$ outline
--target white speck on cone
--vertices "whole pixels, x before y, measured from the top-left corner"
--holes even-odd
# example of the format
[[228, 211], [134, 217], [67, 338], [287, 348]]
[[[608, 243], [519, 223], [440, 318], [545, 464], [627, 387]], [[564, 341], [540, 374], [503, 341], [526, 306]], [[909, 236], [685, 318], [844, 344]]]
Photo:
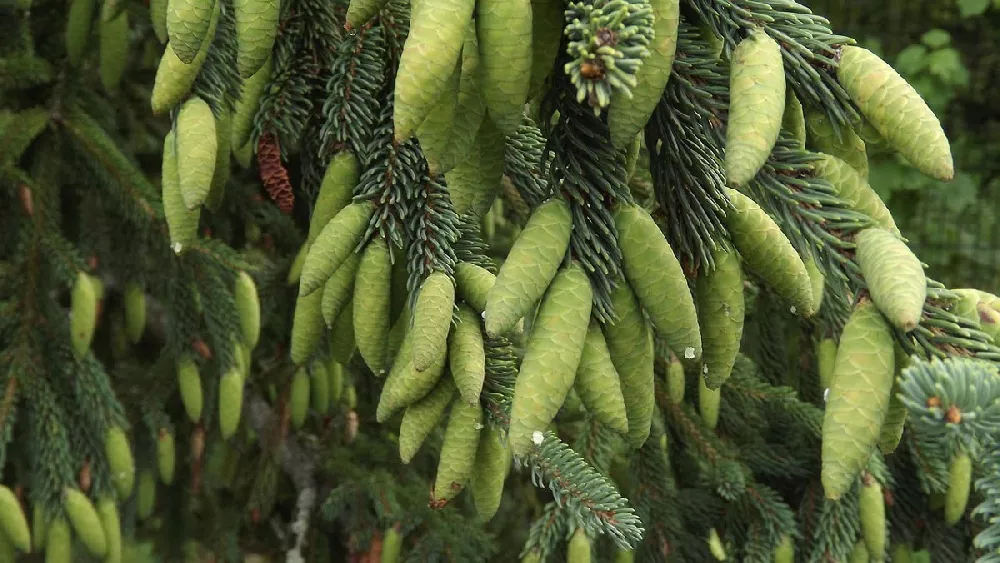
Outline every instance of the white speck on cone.
[[532, 437], [533, 442], [537, 445], [541, 445], [544, 439], [544, 434], [540, 431], [537, 431], [533, 432]]
[[695, 349], [692, 347], [687, 347], [684, 351], [684, 357], [687, 359], [694, 359], [696, 355], [695, 353]]

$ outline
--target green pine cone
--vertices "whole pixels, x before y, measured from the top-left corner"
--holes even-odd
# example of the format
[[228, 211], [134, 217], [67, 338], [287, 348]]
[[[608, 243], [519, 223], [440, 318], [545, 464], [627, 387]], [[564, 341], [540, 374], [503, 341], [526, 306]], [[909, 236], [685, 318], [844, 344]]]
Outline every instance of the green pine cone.
[[175, 253], [180, 253], [189, 246], [197, 239], [201, 209], [189, 210], [184, 203], [179, 181], [175, 137], [173, 129], [165, 136], [162, 160], [162, 174], [161, 178], [163, 207], [169, 233], [171, 245]]
[[122, 556], [122, 546], [121, 527], [119, 515], [117, 507], [114, 501], [110, 498], [103, 498], [98, 501], [96, 508], [105, 535], [107, 548], [104, 563], [120, 563], [123, 561]]
[[70, 563], [73, 561], [72, 550], [72, 532], [68, 523], [63, 517], [58, 517], [50, 522], [47, 531], [47, 536], [45, 542], [45, 563]]
[[350, 361], [355, 349], [355, 338], [353, 326], [353, 300], [349, 300], [341, 313], [337, 317], [329, 333], [328, 343], [331, 353], [336, 360], [341, 363], [347, 365]]
[[399, 446], [401, 461], [408, 464], [419, 450], [424, 441], [440, 420], [456, 393], [456, 387], [451, 377], [443, 376], [431, 392], [418, 401], [406, 408], [403, 415], [399, 433]]
[[530, 0], [476, 0], [476, 28], [479, 45], [480, 61], [482, 76], [482, 90], [490, 118], [505, 135], [511, 135], [521, 123], [530, 83], [532, 56], [532, 8]]
[[750, 198], [734, 190], [728, 190], [733, 207], [726, 216], [726, 222], [732, 241], [746, 266], [760, 277], [779, 295], [791, 303], [796, 313], [808, 318], [815, 313], [812, 291], [812, 284], [804, 262], [776, 223]]
[[806, 142], [806, 148], [814, 152], [823, 153], [833, 156], [849, 164], [863, 179], [867, 179], [869, 174], [869, 165], [865, 142], [858, 135], [853, 129], [843, 127], [836, 129], [828, 116], [824, 112], [810, 109], [805, 111], [807, 137]]
[[244, 387], [244, 380], [239, 368], [233, 367], [220, 378], [218, 394], [218, 414], [220, 433], [225, 441], [233, 436], [238, 428], [241, 417]]
[[474, 0], [429, 0], [411, 12], [409, 30], [399, 62], [394, 91], [394, 136], [397, 143], [409, 139], [431, 110], [445, 88], [458, 61], [465, 41], [466, 30], [476, 4]]
[[442, 506], [456, 496], [469, 483], [475, 463], [482, 425], [483, 411], [478, 402], [472, 405], [462, 402], [456, 402], [452, 406], [445, 432], [431, 502], [436, 506]]
[[16, 496], [12, 490], [0, 484], [0, 532], [21, 552], [31, 552], [31, 536], [26, 517]]
[[613, 93], [608, 118], [608, 122], [612, 144], [619, 149], [625, 148], [642, 131], [660, 100], [671, 74], [675, 55], [680, 14], [680, 0], [650, 0], [654, 18], [653, 24], [654, 36], [649, 56], [645, 58], [635, 75], [636, 85], [631, 88], [631, 100], [617, 90]]
[[178, 113], [175, 126], [176, 134], [177, 167], [181, 193], [187, 210], [192, 210], [204, 204], [210, 191], [215, 170], [217, 148], [217, 138], [215, 129], [216, 121], [208, 104], [199, 97], [192, 97], [185, 102]]
[[98, 297], [96, 291], [95, 284], [87, 273], [80, 271], [77, 275], [71, 294], [71, 308], [70, 321], [71, 343], [77, 356], [84, 356], [89, 351], [96, 325]]
[[[172, 41], [167, 44], [158, 67], [151, 96], [151, 107], [154, 114], [162, 114], [167, 112], [184, 99], [194, 83], [208, 54], [211, 41], [205, 41], [195, 57], [189, 64], [182, 61], [175, 52]], [[219, 17], [221, 3], [213, 1], [214, 6], [207, 34], [208, 37], [214, 37]]]
[[259, 71], [271, 54], [277, 33], [280, 13], [280, 0], [234, 0], [237, 43], [237, 63], [240, 75], [244, 79], [249, 78]]
[[484, 268], [468, 262], [459, 262], [455, 269], [456, 294], [478, 313], [482, 314], [486, 309], [488, 293], [496, 281], [496, 276]]
[[461, 214], [471, 212], [480, 217], [487, 213], [501, 190], [503, 181], [505, 140], [503, 135], [487, 116], [478, 128], [474, 143], [465, 160], [457, 163], [445, 176], [456, 213]]
[[146, 331], [146, 293], [139, 284], [130, 281], [125, 283], [125, 332], [128, 336], [129, 342], [136, 345], [142, 337], [142, 333]]
[[170, 0], [167, 10], [166, 26], [169, 42], [179, 59], [186, 64], [191, 64], [205, 43], [212, 41], [209, 33], [213, 12], [216, 6], [217, 0]]
[[345, 27], [348, 29], [356, 29], [362, 26], [377, 15], [380, 10], [388, 3], [388, 0], [351, 0], [348, 6], [346, 17], [346, 23]]
[[115, 93], [119, 90], [120, 81], [128, 62], [129, 50], [129, 22], [128, 13], [124, 11], [107, 21], [102, 20], [99, 24], [99, 39], [100, 77], [103, 88], [106, 92]]
[[503, 440], [502, 432], [498, 428], [492, 427], [486, 427], [482, 429], [470, 482], [469, 487], [473, 497], [477, 512], [484, 522], [492, 519], [499, 507], [502, 496], [505, 481], [511, 462], [511, 455]]
[[519, 320], [527, 315], [543, 295], [555, 276], [568, 248], [572, 227], [572, 217], [569, 205], [561, 199], [551, 199], [541, 205], [533, 212], [524, 229], [516, 240], [500, 270], [494, 285], [488, 292], [485, 313], [485, 323], [487, 334], [493, 338], [510, 332]]
[[160, 479], [165, 485], [169, 485], [173, 482], [176, 460], [176, 451], [174, 435], [168, 428], [161, 428], [157, 434], [156, 448], [157, 468]]
[[606, 340], [599, 324], [592, 321], [587, 334], [582, 356], [577, 371], [574, 387], [581, 401], [589, 412], [598, 420], [610, 428], [624, 435], [628, 434], [628, 422], [626, 406], [622, 391], [622, 384], [611, 357]]
[[77, 537], [91, 555], [97, 558], [103, 558], [107, 552], [107, 542], [103, 528], [95, 507], [88, 497], [76, 488], [66, 487], [63, 492], [63, 505], [68, 519]]
[[299, 294], [296, 300], [290, 337], [290, 357], [294, 364], [299, 365], [305, 364], [317, 349], [323, 335], [324, 324], [321, 307], [322, 293], [315, 292], [308, 295]]
[[459, 164], [474, 157], [473, 150], [479, 143], [474, 143], [486, 115], [486, 103], [482, 93], [482, 75], [480, 71], [480, 59], [474, 21], [469, 21], [462, 50], [461, 73], [453, 119], [453, 126], [447, 138], [447, 145], [440, 151], [431, 151], [437, 153], [434, 158], [428, 157], [428, 166], [431, 174], [444, 174]]
[[729, 378], [738, 355], [743, 332], [745, 309], [743, 273], [738, 255], [733, 250], [719, 249], [714, 252], [715, 270], [705, 272], [697, 279], [696, 292], [699, 324], [701, 328], [703, 349], [701, 374], [709, 389], [717, 389]]
[[739, 43], [733, 53], [730, 86], [730, 103], [725, 152], [725, 170], [728, 184], [733, 187], [743, 186], [754, 177], [766, 161], [774, 147], [780, 132], [785, 105], [786, 92], [784, 70], [780, 45], [762, 29], [754, 29]]
[[300, 277], [300, 294], [309, 295], [321, 287], [354, 251], [365, 231], [374, 212], [374, 206], [371, 202], [350, 203], [325, 225], [313, 244], [309, 246]]
[[848, 45], [842, 48], [841, 57], [837, 70], [838, 80], [864, 115], [885, 140], [913, 165], [929, 176], [947, 181], [954, 177], [954, 169], [950, 146], [939, 121], [916, 90], [889, 65], [872, 52], [858, 46]]
[[388, 245], [383, 238], [376, 236], [367, 246], [361, 255], [354, 285], [353, 302], [353, 323], [356, 346], [369, 368], [376, 374], [383, 374], [387, 368], [386, 348], [390, 326], [391, 280], [392, 259]]
[[413, 310], [412, 341], [412, 361], [416, 371], [423, 371], [443, 360], [447, 353], [448, 335], [451, 327], [455, 301], [455, 286], [451, 278], [443, 272], [433, 272], [425, 278], [421, 285]]
[[883, 559], [886, 547], [886, 537], [887, 533], [886, 522], [885, 503], [881, 484], [870, 475], [866, 475], [862, 481], [859, 505], [859, 512], [861, 523], [862, 536], [870, 557], [878, 561]]
[[177, 360], [176, 372], [177, 371], [178, 386], [185, 411], [191, 422], [197, 422], [200, 418], [203, 405], [203, 395], [200, 375], [197, 364], [188, 356], [184, 356]]
[[574, 263], [559, 272], [546, 292], [528, 337], [525, 354], [515, 385], [510, 420], [509, 445], [514, 455], [523, 457], [533, 446], [536, 432], [545, 432], [564, 402], [567, 395], [572, 388], [583, 351], [591, 312], [593, 293], [589, 280], [581, 267]]
[[674, 353], [686, 360], [697, 360], [702, 355], [702, 345], [696, 309], [685, 275], [679, 262], [664, 235], [648, 212], [636, 205], [623, 205], [615, 214], [615, 219], [625, 276], [656, 329]]
[[360, 164], [356, 156], [351, 151], [343, 151], [336, 154], [331, 160], [324, 174], [310, 220], [307, 243], [312, 244], [320, 234], [325, 226], [332, 219], [351, 202], [354, 190], [360, 178]]
[[211, 188], [205, 203], [206, 207], [213, 211], [218, 211], [224, 201], [226, 185], [229, 181], [231, 170], [232, 147], [231, 143], [232, 133], [232, 111], [224, 106], [216, 119], [215, 129], [216, 133], [216, 159]]
[[843, 331], [837, 353], [832, 384], [827, 399], [822, 435], [822, 482], [827, 498], [838, 500], [853, 484], [858, 475], [867, 463], [878, 440], [887, 409], [895, 371], [895, 362], [892, 331], [880, 312], [869, 300], [862, 300], [856, 306]]
[[432, 177], [442, 173], [441, 161], [447, 158], [447, 151], [449, 142], [454, 132], [454, 123], [462, 75], [461, 70], [461, 58], [447, 81], [444, 90], [426, 117], [417, 129], [415, 134], [428, 164], [428, 171]]
[[307, 418], [310, 404], [311, 384], [309, 375], [305, 367], [299, 367], [293, 376], [289, 392], [288, 407], [290, 415], [290, 421], [293, 427], [297, 429], [302, 428]]
[[949, 475], [948, 486], [945, 497], [945, 523], [949, 526], [954, 526], [964, 516], [972, 488], [972, 459], [966, 451], [959, 451], [954, 456], [949, 467]]
[[871, 298], [886, 317], [893, 325], [905, 331], [913, 330], [920, 321], [925, 303], [927, 282], [922, 265], [905, 243], [888, 231], [877, 228], [868, 228], [856, 235], [856, 260], [867, 283]]
[[720, 412], [721, 392], [721, 388], [717, 389], [709, 389], [706, 385], [704, 378], [698, 378], [699, 386], [699, 413], [706, 427], [713, 431], [717, 426]]
[[426, 396], [440, 380], [446, 364], [446, 354], [441, 354], [435, 362], [427, 370], [419, 371], [414, 368], [412, 360], [413, 338], [413, 332], [411, 328], [407, 333], [399, 352], [393, 364], [382, 391], [376, 413], [377, 422], [383, 422], [400, 409], [410, 406]]
[[357, 253], [351, 253], [343, 263], [326, 282], [322, 291], [321, 308], [322, 316], [328, 328], [332, 327], [337, 318], [344, 310], [353, 297], [357, 275], [362, 258]]
[[231, 146], [234, 151], [248, 145], [254, 125], [254, 118], [258, 109], [261, 97], [266, 90], [269, 83], [273, 69], [273, 58], [268, 58], [257, 72], [243, 81], [242, 95], [236, 101], [232, 119], [231, 138]]
[[465, 305], [459, 305], [457, 315], [457, 322], [450, 332], [448, 348], [449, 369], [461, 396], [463, 400], [471, 404], [479, 401], [485, 379], [486, 371], [485, 345], [481, 329], [480, 317], [472, 309]]
[[880, 226], [898, 236], [900, 233], [890, 212], [884, 203], [865, 178], [846, 162], [834, 156], [824, 154], [812, 164], [816, 177], [829, 181], [837, 191], [837, 195], [849, 203], [851, 208], [873, 219]]
[[104, 446], [111, 480], [120, 498], [128, 498], [134, 486], [135, 468], [130, 443], [124, 431], [118, 427], [111, 427], [106, 431]]
[[234, 293], [234, 297], [240, 321], [242, 341], [250, 350], [256, 347], [260, 333], [260, 304], [256, 285], [252, 277], [246, 271], [240, 271], [238, 275]]
[[313, 360], [310, 366], [310, 402], [312, 409], [321, 416], [325, 416], [330, 411], [330, 399], [329, 378], [324, 363], [317, 358]]
[[613, 364], [619, 377], [628, 421], [628, 444], [635, 449], [641, 447], [648, 437], [655, 408], [655, 376], [654, 372], [655, 354], [652, 339], [652, 332], [643, 315], [639, 301], [625, 280], [619, 280], [610, 298], [618, 319], [614, 323], [603, 326], [604, 333]]
[[786, 95], [785, 110], [784, 110], [781, 129], [787, 133], [791, 138], [795, 140], [798, 148], [803, 150], [806, 146], [807, 138], [807, 129], [803, 107], [792, 89], [786, 89]]

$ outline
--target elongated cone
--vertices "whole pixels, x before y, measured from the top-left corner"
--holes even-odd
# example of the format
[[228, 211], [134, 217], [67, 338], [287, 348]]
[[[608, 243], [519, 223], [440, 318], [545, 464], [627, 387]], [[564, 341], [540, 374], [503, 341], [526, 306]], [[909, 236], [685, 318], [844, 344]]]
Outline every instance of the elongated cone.
[[466, 305], [462, 304], [458, 307], [457, 322], [449, 334], [448, 357], [450, 371], [461, 396], [466, 402], [471, 403], [479, 401], [486, 374], [486, 358], [480, 318], [473, 310]]
[[513, 329], [518, 320], [526, 316], [531, 309], [542, 296], [555, 276], [568, 248], [572, 227], [572, 215], [568, 204], [560, 199], [552, 199], [541, 205], [533, 212], [524, 229], [518, 237], [500, 270], [495, 283], [488, 293], [485, 314], [485, 323], [487, 334], [492, 337], [503, 335]]
[[838, 79], [857, 106], [882, 137], [912, 164], [924, 173], [938, 179], [948, 181], [954, 177], [954, 168], [950, 146], [939, 121], [916, 90], [889, 65], [871, 51], [857, 46], [849, 45], [842, 48], [841, 57], [837, 70]]
[[882, 200], [861, 174], [845, 161], [834, 156], [823, 154], [817, 161], [813, 162], [813, 169], [818, 177], [829, 181], [836, 189], [839, 196], [850, 204], [851, 208], [875, 220], [878, 225], [898, 236], [900, 233], [890, 212]]
[[521, 456], [528, 452], [532, 446], [536, 432], [544, 432], [562, 406], [573, 384], [583, 351], [591, 312], [593, 291], [588, 278], [579, 265], [573, 264], [558, 273], [546, 293], [529, 335], [524, 358], [515, 385], [508, 442], [514, 455]]
[[611, 140], [614, 146], [619, 149], [623, 148], [640, 133], [652, 114], [661, 97], [670, 77], [675, 55], [680, 12], [680, 0], [651, 0], [649, 3], [653, 11], [654, 20], [653, 25], [654, 35], [653, 42], [650, 46], [650, 55], [645, 58], [635, 76], [637, 84], [631, 90], [631, 100], [624, 96], [616, 90], [612, 97], [608, 120]]
[[892, 331], [883, 316], [871, 301], [863, 298], [856, 306], [843, 331], [837, 353], [832, 384], [827, 400], [822, 433], [822, 464], [821, 477], [826, 496], [831, 499], [839, 499], [851, 486], [868, 461], [877, 443], [889, 401], [895, 367]]
[[240, 74], [243, 79], [249, 78], [259, 70], [270, 56], [277, 35], [280, 11], [280, 0], [234, 0], [237, 43], [237, 62]]
[[889, 321], [898, 328], [907, 331], [914, 329], [920, 321], [925, 303], [927, 283], [922, 264], [903, 241], [884, 229], [870, 228], [858, 234], [855, 241], [857, 245], [856, 260], [867, 283], [872, 299]]
[[862, 482], [859, 506], [859, 512], [862, 528], [862, 536], [870, 556], [878, 561], [882, 561], [886, 547], [886, 525], [885, 502], [881, 485], [871, 474], [867, 474], [862, 477]]
[[685, 360], [697, 360], [702, 354], [702, 345], [697, 314], [692, 295], [680, 264], [664, 235], [648, 212], [636, 205], [627, 205], [620, 208], [615, 214], [615, 221], [622, 253], [625, 276], [656, 329], [674, 353]]
[[346, 29], [354, 29], [360, 27], [370, 20], [387, 4], [388, 0], [351, 0], [348, 7], [346, 15]]
[[361, 202], [348, 205], [326, 224], [314, 242], [309, 248], [303, 264], [300, 279], [300, 295], [308, 295], [320, 288], [354, 251], [365, 231], [374, 212], [374, 206], [369, 202]]
[[745, 310], [743, 274], [738, 255], [733, 250], [721, 249], [714, 252], [715, 270], [704, 272], [698, 279], [696, 285], [699, 324], [701, 328], [703, 348], [701, 375], [710, 389], [717, 389], [729, 378], [738, 354], [743, 332]]
[[757, 203], [736, 190], [727, 190], [734, 208], [726, 214], [726, 222], [733, 244], [740, 253], [745, 266], [758, 275], [779, 295], [791, 303], [796, 313], [808, 318], [815, 313], [812, 285], [806, 266], [797, 252], [780, 228]]
[[823, 111], [816, 109], [809, 109], [804, 112], [806, 123], [806, 148], [813, 151], [833, 156], [849, 164], [862, 178], [867, 179], [869, 174], [869, 167], [866, 144], [853, 129], [846, 127], [835, 128], [828, 115]]
[[964, 516], [970, 495], [972, 483], [972, 459], [966, 451], [959, 451], [952, 459], [949, 469], [949, 478], [948, 487], [945, 498], [945, 523], [950, 526], [954, 526]]
[[469, 486], [475, 502], [476, 509], [483, 521], [489, 521], [495, 514], [500, 504], [505, 481], [511, 462], [511, 454], [502, 438], [501, 433], [498, 428], [486, 427], [482, 429], [474, 466]]
[[731, 96], [725, 154], [725, 166], [728, 185], [734, 187], [743, 186], [756, 175], [772, 151], [780, 132], [786, 99], [785, 77], [780, 45], [763, 30], [755, 29], [739, 43], [733, 53], [730, 86]]
[[598, 323], [592, 322], [587, 334], [583, 354], [577, 371], [574, 387], [587, 410], [598, 420], [612, 429], [622, 434], [628, 434], [628, 421], [625, 400], [622, 393], [622, 385], [614, 364], [603, 333]]
[[[205, 41], [193, 60], [189, 64], [182, 61], [175, 52], [172, 43], [168, 43], [158, 66], [151, 98], [151, 107], [154, 114], [161, 114], [167, 112], [183, 99], [193, 85], [208, 54], [210, 41]], [[220, 12], [221, 2], [211, 2], [216, 7], [213, 11], [208, 31], [208, 37], [214, 37]]]
[[178, 114], [175, 126], [178, 176], [182, 196], [187, 209], [192, 210], [204, 204], [211, 189], [212, 181], [215, 171], [217, 147], [216, 122], [211, 109], [205, 101], [196, 96], [187, 100], [182, 106]]
[[31, 552], [31, 536], [26, 517], [16, 496], [12, 490], [0, 484], [0, 532], [19, 550], [25, 552]]
[[444, 441], [441, 448], [437, 473], [432, 496], [434, 504], [450, 501], [467, 485], [472, 475], [481, 432], [483, 412], [481, 406], [477, 403], [470, 405], [463, 402], [458, 402], [453, 405], [445, 430]]
[[392, 259], [387, 243], [382, 237], [376, 237], [368, 244], [361, 256], [354, 285], [354, 293], [353, 324], [356, 344], [361, 355], [373, 373], [380, 374], [385, 372], [387, 360], [386, 349], [390, 327], [391, 277]]
[[217, 0], [171, 0], [168, 4], [166, 22], [167, 35], [172, 46], [179, 59], [186, 64], [192, 63], [205, 42], [211, 40], [209, 33], [212, 15]]
[[423, 398], [408, 407], [404, 413], [399, 432], [399, 447], [401, 460], [405, 463], [409, 463], [422, 445], [424, 441], [440, 420], [456, 393], [456, 388], [452, 378], [445, 376], [438, 383], [432, 391]]
[[433, 272], [423, 281], [414, 306], [412, 335], [413, 339], [412, 360], [416, 371], [423, 371], [438, 363], [447, 353], [448, 336], [453, 315], [455, 299], [455, 284], [444, 272]]
[[394, 137], [398, 143], [409, 139], [428, 114], [445, 88], [459, 58], [464, 43], [466, 30], [476, 4], [475, 0], [435, 0], [423, 10], [420, 4], [411, 12], [410, 27], [400, 59], [394, 90]]
[[504, 134], [510, 135], [522, 121], [530, 83], [532, 59], [532, 8], [530, 0], [476, 0], [476, 27], [479, 45], [483, 82], [483, 92], [490, 118]]
[[619, 377], [628, 421], [628, 444], [634, 448], [642, 447], [648, 437], [655, 408], [655, 357], [652, 330], [644, 318], [638, 299], [625, 282], [621, 279], [611, 295], [612, 304], [618, 318], [614, 323], [605, 325], [603, 329], [612, 361]]

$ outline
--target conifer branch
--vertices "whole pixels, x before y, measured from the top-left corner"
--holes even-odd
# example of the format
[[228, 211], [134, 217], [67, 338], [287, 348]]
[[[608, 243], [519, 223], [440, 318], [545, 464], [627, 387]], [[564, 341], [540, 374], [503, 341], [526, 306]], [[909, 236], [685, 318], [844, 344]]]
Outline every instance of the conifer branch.
[[728, 240], [722, 219], [730, 205], [725, 193], [726, 183], [722, 166], [723, 156], [721, 131], [728, 89], [725, 77], [709, 46], [693, 27], [682, 21], [678, 34], [677, 57], [670, 80], [657, 107], [645, 128], [645, 143], [649, 153], [649, 166], [658, 208], [654, 214], [672, 247], [689, 267], [703, 264], [713, 268], [712, 249]]
[[555, 435], [550, 432], [545, 434], [531, 453], [521, 462], [531, 468], [533, 483], [537, 486], [546, 486], [554, 493], [556, 504], [573, 512], [580, 523], [591, 535], [606, 534], [618, 545], [624, 549], [632, 549], [641, 539], [644, 531], [634, 509], [628, 505], [628, 500], [621, 496], [611, 483]]
[[322, 162], [326, 162], [337, 152], [346, 148], [352, 151], [362, 163], [368, 162], [369, 141], [379, 120], [380, 111], [376, 104], [385, 82], [385, 32], [382, 27], [369, 25], [345, 37], [338, 47], [329, 81], [326, 85], [327, 98], [323, 105], [324, 122], [320, 131], [322, 140], [318, 157]]
[[573, 217], [573, 230], [571, 235], [569, 254], [583, 265], [594, 290], [594, 316], [603, 322], [610, 322], [616, 319], [610, 297], [617, 281], [623, 274], [621, 253], [612, 212], [619, 202], [631, 202], [626, 181], [624, 156], [611, 145], [608, 126], [588, 108], [577, 102], [571, 96], [572, 92], [566, 76], [560, 73], [560, 78], [542, 101], [541, 122], [549, 125], [556, 111], [559, 115], [558, 122], [547, 129], [548, 143], [545, 150], [555, 155], [547, 165], [548, 184], [569, 203]]
[[708, 27], [725, 41], [725, 50], [728, 55], [753, 28], [762, 27], [782, 48], [786, 79], [798, 98], [804, 103], [822, 109], [837, 126], [846, 126], [857, 120], [860, 116], [832, 70], [836, 68], [839, 60], [838, 47], [854, 42], [849, 38], [834, 34], [825, 18], [814, 14], [805, 6], [793, 0], [690, 0], [688, 4]]

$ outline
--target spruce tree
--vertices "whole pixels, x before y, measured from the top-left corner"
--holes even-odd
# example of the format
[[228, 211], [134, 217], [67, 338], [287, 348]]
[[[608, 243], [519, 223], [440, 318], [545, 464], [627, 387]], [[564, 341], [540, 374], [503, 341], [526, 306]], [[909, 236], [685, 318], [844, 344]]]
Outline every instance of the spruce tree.
[[976, 289], [948, 288], [929, 278], [867, 178], [866, 143], [890, 147], [920, 171], [946, 181], [955, 173], [945, 132], [919, 96], [892, 68], [795, 0], [7, 0], [0, 3], [0, 424], [0, 560], [93, 561], [713, 561], [1000, 561], [1000, 297]]

